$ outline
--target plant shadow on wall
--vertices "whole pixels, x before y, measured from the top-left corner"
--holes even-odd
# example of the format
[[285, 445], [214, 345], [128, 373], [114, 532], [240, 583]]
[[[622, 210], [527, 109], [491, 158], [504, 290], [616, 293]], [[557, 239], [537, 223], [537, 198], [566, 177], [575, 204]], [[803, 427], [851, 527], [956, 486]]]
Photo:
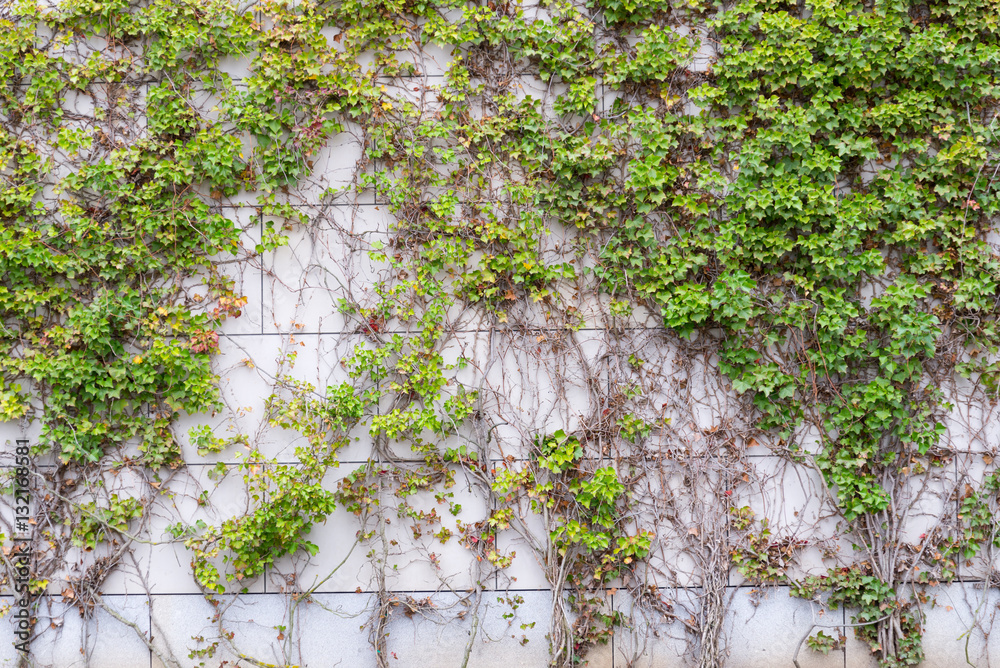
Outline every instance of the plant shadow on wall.
[[[273, 652], [285, 666], [306, 662], [298, 622], [329, 581], [362, 556], [370, 572], [366, 628], [378, 666], [405, 649], [389, 632], [398, 615], [447, 620], [440, 595], [450, 594], [470, 635], [457, 662], [475, 666], [496, 598], [511, 606], [506, 629], [526, 642], [534, 624], [547, 625], [548, 660], [556, 667], [583, 664], [594, 646], [639, 630], [639, 616], [683, 632], [690, 662], [711, 667], [726, 663], [727, 588], [734, 573], [755, 585], [788, 585], [795, 596], [847, 610], [856, 633], [883, 667], [922, 661], [922, 628], [937, 585], [973, 573], [991, 583], [998, 484], [991, 449], [972, 455], [980, 429], [994, 420], [998, 381], [997, 142], [998, 18], [993, 0], [834, 2], [449, 2], [116, 2], [67, 0], [49, 8], [22, 1], [0, 18], [0, 183], [2, 340], [0, 418], [34, 428], [32, 625], [43, 644], [42, 607], [53, 593], [91, 619], [102, 610], [129, 626], [165, 666], [226, 656], [264, 666], [229, 628], [230, 597], [279, 572], [288, 604]], [[304, 334], [283, 332], [277, 372], [256, 358], [244, 366], [263, 380], [256, 427], [219, 392], [219, 346], [253, 317], [249, 276], [278, 281], [277, 252], [294, 238], [312, 243], [297, 304], [326, 303], [352, 350], [307, 380], [294, 362]], [[215, 635], [185, 658], [106, 603], [106, 582], [136, 564], [140, 551], [185, 545], [195, 585], [214, 609]], [[837, 528], [804, 540], [739, 499], [761, 492], [763, 475], [755, 449], [814, 475]], [[189, 520], [180, 517], [178, 486], [205, 462], [241, 485], [246, 503]], [[521, 618], [516, 588], [533, 561], [553, 600], [548, 620]], [[327, 562], [315, 535], [343, 517], [354, 517], [352, 547]], [[420, 562], [437, 594], [422, 600], [403, 594], [407, 562]], [[342, 179], [324, 172], [321, 161], [335, 144], [358, 149]], [[341, 276], [349, 262], [321, 250], [344, 247], [378, 268], [373, 276]], [[363, 230], [345, 212], [376, 211], [392, 220]], [[4, 519], [5, 577], [11, 583], [13, 527]], [[824, 652], [841, 641], [820, 629], [807, 644]], [[268, 439], [293, 433], [296, 445], [275, 455]], [[803, 553], [819, 546], [823, 565], [804, 566]], [[317, 562], [325, 572], [310, 585], [303, 574]]]

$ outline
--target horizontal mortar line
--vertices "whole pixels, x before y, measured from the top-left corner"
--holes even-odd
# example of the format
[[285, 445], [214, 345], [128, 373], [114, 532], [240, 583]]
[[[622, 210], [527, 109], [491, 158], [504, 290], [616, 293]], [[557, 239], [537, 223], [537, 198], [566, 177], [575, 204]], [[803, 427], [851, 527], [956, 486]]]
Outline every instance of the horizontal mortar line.
[[[396, 76], [382, 75], [378, 75], [372, 78], [373, 83], [382, 85], [405, 81], [417, 81], [425, 79], [446, 79], [447, 73], [436, 73], [402, 74]], [[232, 85], [243, 86], [248, 86], [245, 82], [251, 78], [245, 75], [237, 76], [230, 75], [230, 81]], [[254, 61], [241, 60], [235, 62], [254, 62]], [[13, 85], [26, 86], [26, 84], [10, 84]], [[368, 79], [368, 76], [363, 76], [362, 79]]]
[[[249, 461], [231, 461], [224, 460], [216, 462], [188, 462], [186, 461], [182, 464], [187, 467], [214, 467], [220, 464], [227, 466], [239, 466], [247, 464]], [[262, 465], [266, 466], [270, 465], [285, 466], [301, 464], [302, 462], [298, 460], [266, 461], [260, 461], [254, 460], [254, 465]], [[338, 466], [329, 468], [338, 468], [346, 466], [351, 466], [368, 464], [371, 460], [340, 460]]]
[[[100, 80], [92, 80], [85, 84], [82, 91], [75, 89], [71, 92], [85, 94], [86, 89], [90, 87], [114, 85], [119, 86], [131, 86], [137, 93], [141, 88], [162, 82], [153, 75], [144, 75], [122, 81]], [[375, 77], [374, 82], [379, 85], [418, 81], [426, 79], [445, 80], [447, 74], [427, 74], [403, 75], [394, 78], [386, 77]], [[230, 75], [230, 81], [226, 85], [244, 89], [249, 89], [249, 77], [241, 75], [237, 77]], [[10, 90], [23, 91], [30, 88], [32, 84], [18, 83], [5, 83], [0, 85]], [[206, 92], [216, 94], [211, 88], [203, 86], [193, 89], [193, 94], [189, 97], [195, 97], [200, 93]], [[224, 94], [225, 90], [218, 92]]]
[[[355, 203], [335, 201], [331, 202], [299, 203], [282, 202], [293, 208], [339, 207], [343, 208], [360, 207], [392, 207], [391, 202], [386, 201], [359, 202]], [[460, 205], [493, 206], [498, 202], [491, 200], [473, 200], [469, 201], [459, 201]], [[219, 203], [212, 206], [228, 208], [249, 208], [265, 206], [248, 202], [244, 204], [227, 204]], [[295, 191], [291, 190], [287, 196], [295, 196]], [[334, 198], [339, 201], [344, 195]], [[261, 197], [268, 194], [260, 192]], [[367, 187], [363, 192], [371, 190]], [[340, 170], [330, 169], [331, 172]], [[308, 176], [304, 180], [308, 182]], [[214, 198], [209, 198], [217, 202]]]
[[[362, 466], [372, 463], [380, 466], [387, 465], [421, 465], [427, 463], [422, 459], [395, 458], [385, 461], [378, 461], [373, 454], [373, 458], [362, 460], [341, 460], [336, 467], [330, 466], [334, 470]], [[631, 463], [644, 462], [657, 464], [667, 462], [677, 462], [684, 465], [684, 461], [665, 457], [647, 456], [602, 457], [586, 458], [591, 463], [612, 462], [619, 460], [627, 460]], [[212, 468], [220, 465], [230, 468], [246, 465], [248, 460], [242, 461], [221, 460], [216, 462], [206, 462], [184, 461], [183, 466], [189, 468]], [[492, 465], [508, 463], [530, 463], [536, 460], [530, 457], [516, 457], [512, 460], [501, 458], [492, 458], [485, 460]], [[271, 466], [293, 466], [301, 464], [299, 459], [274, 461], [255, 461], [254, 465]], [[745, 455], [748, 459], [786, 461], [785, 457], [774, 454]], [[52, 464], [40, 464], [34, 466], [34, 470], [58, 468]], [[711, 455], [690, 455], [688, 459], [709, 459]], [[15, 469], [16, 465], [0, 464], [0, 469]]]
[[[394, 594], [429, 595], [436, 594], [455, 595], [450, 591], [446, 589], [441, 590], [425, 589], [388, 589], [385, 593]], [[551, 592], [551, 588], [531, 587], [488, 588], [484, 587], [482, 592], [504, 592], [541, 593]], [[228, 593], [224, 594], [209, 594], [216, 598], [258, 596], [289, 596], [303, 592], [250, 592], [239, 594]], [[363, 590], [359, 594], [356, 589], [343, 590], [316, 591], [311, 595], [374, 595], [380, 593], [376, 590]], [[194, 596], [202, 597], [206, 595], [199, 592], [169, 592], [167, 593], [154, 593], [150, 596]], [[699, 586], [680, 586], [676, 587], [656, 587], [661, 590], [666, 591], [685, 589], [697, 590], [703, 588]], [[147, 596], [143, 594], [106, 594], [102, 596]], [[622, 587], [609, 587], [599, 590], [609, 594], [613, 588], [621, 591]], [[458, 594], [469, 594], [474, 593], [463, 589]], [[54, 598], [60, 594], [47, 594], [46, 596]], [[788, 587], [788, 585], [779, 585], [779, 587]], [[6, 598], [13, 598], [7, 594]]]
[[[129, 80], [124, 82], [106, 81], [93, 81], [88, 84], [81, 90], [72, 89], [69, 92], [77, 93], [87, 97], [87, 88], [101, 86], [121, 86], [130, 87], [132, 92], [138, 93], [143, 88], [147, 86], [150, 82], [145, 80]], [[30, 84], [6, 84], [6, 87], [18, 92], [22, 92], [30, 88]], [[53, 105], [68, 112], [67, 104], [58, 104]], [[118, 108], [129, 106], [133, 103], [127, 102], [117, 104]], [[105, 123], [109, 121], [101, 120], [93, 119], [99, 123]], [[64, 97], [63, 102], [67, 102]]]
[[[103, 597], [139, 597], [143, 598], [172, 596], [177, 597], [191, 596], [196, 597], [205, 597], [206, 595], [200, 592], [155, 592], [151, 594], [143, 592], [131, 594], [102, 594]], [[288, 596], [303, 593], [301, 592], [247, 592], [243, 593], [208, 594], [217, 598], [259, 596]], [[315, 591], [311, 595], [373, 595], [379, 592], [375, 590], [363, 590], [359, 593], [354, 589], [344, 590]], [[550, 588], [483, 588], [482, 592], [551, 592]], [[395, 594], [453, 594], [448, 590], [400, 590], [390, 589], [386, 593]], [[42, 595], [48, 598], [62, 597], [59, 593]], [[14, 597], [10, 595], [0, 595], [0, 599]], [[603, 591], [608, 592], [613, 588], [609, 587]], [[462, 593], [473, 593], [462, 590]], [[690, 587], [696, 589], [699, 587]]]
[[[391, 203], [374, 201], [376, 202], [364, 202], [350, 203], [346, 202], [314, 203], [283, 203], [294, 209], [312, 209], [323, 208], [348, 209], [390, 207]], [[222, 203], [216, 199], [208, 196], [207, 200], [211, 202], [210, 208], [229, 210], [244, 210], [257, 209], [267, 205], [250, 202], [242, 203]], [[372, 233], [391, 234], [393, 230], [367, 230], [356, 234]], [[480, 205], [489, 205], [494, 203], [487, 201], [474, 201], [472, 202], [463, 202], [463, 204]], [[260, 193], [262, 197], [268, 195], [264, 193]]]
[[[368, 337], [364, 333], [356, 330], [326, 331], [274, 331], [250, 333], [233, 333], [219, 332], [220, 336], [232, 338], [242, 337], [285, 336], [339, 336], [346, 335]], [[518, 330], [507, 328], [496, 327], [487, 329], [457, 329], [445, 330], [445, 334], [472, 334], [503, 333], [533, 334], [538, 333], [555, 333], [569, 331], [564, 328], [551, 328], [541, 327]], [[661, 327], [634, 327], [618, 328], [586, 327], [572, 330], [574, 332], [664, 332], [669, 330]], [[420, 333], [415, 330], [400, 329], [398, 330], [380, 330], [379, 334], [411, 334], [415, 336]]]
[[[683, 465], [686, 460], [714, 459], [714, 454], [697, 454], [686, 455], [683, 459], [654, 455], [632, 455], [589, 457], [583, 457], [583, 461], [591, 463], [610, 462], [621, 460], [627, 460], [632, 463], [643, 462], [655, 464], [659, 463], [676, 462]], [[385, 461], [376, 460], [373, 452], [373, 457], [369, 459], [359, 459], [339, 460], [338, 468], [364, 465], [372, 462], [380, 465], [401, 464], [426, 464], [424, 459], [400, 457]], [[183, 467], [213, 467], [221, 465], [234, 467], [246, 464], [247, 460], [241, 461], [220, 460], [215, 462], [195, 461], [183, 461]], [[529, 456], [516, 456], [511, 459], [500, 457], [490, 457], [484, 461], [491, 464], [514, 463], [529, 463], [537, 460]], [[789, 461], [785, 456], [772, 453], [747, 454], [747, 458], [781, 461]], [[291, 459], [275, 461], [254, 461], [260, 465], [280, 465], [284, 466], [301, 464], [300, 460]], [[36, 469], [44, 468], [48, 469], [57, 468], [56, 464], [37, 464], [32, 467]], [[13, 469], [18, 467], [12, 464], [0, 464], [0, 469]]]
[[[207, 595], [200, 592], [157, 592], [149, 593], [145, 591], [134, 593], [101, 594], [105, 598], [199, 597], [204, 599]], [[458, 595], [475, 593], [464, 589], [456, 593], [448, 590], [424, 589], [387, 589], [386, 594], [433, 595]], [[547, 587], [484, 587], [480, 590], [484, 593], [551, 593], [552, 589]], [[296, 595], [304, 593], [297, 591], [287, 592], [250, 592], [242, 593], [208, 594], [216, 598], [276, 597]], [[761, 585], [744, 583], [735, 585], [725, 585], [726, 590], [757, 590], [764, 591], [793, 589], [793, 584], [765, 584]], [[356, 589], [350, 590], [334, 590], [314, 591], [311, 595], [369, 596], [379, 594], [377, 590], [364, 589], [359, 593]], [[691, 591], [700, 591], [704, 589], [704, 585], [678, 585], [674, 586], [652, 585], [658, 592]], [[597, 590], [607, 594], [627, 589], [621, 586], [608, 586]], [[41, 598], [62, 600], [59, 593], [42, 594]], [[0, 599], [13, 599], [13, 595], [3, 594]], [[972, 582], [955, 583], [943, 583], [946, 584], [976, 584]], [[802, 599], [803, 603], [810, 603], [810, 599]]]
[[[353, 209], [363, 207], [382, 207], [388, 205], [375, 202], [341, 203], [330, 202], [332, 203], [298, 204], [288, 204], [293, 208], [308, 208], [325, 207], [330, 208]], [[248, 202], [246, 203], [218, 203], [212, 204], [210, 208], [231, 209], [238, 210], [257, 209], [267, 205]], [[388, 230], [370, 230], [374, 232], [390, 233]], [[213, 197], [208, 199], [217, 202]], [[267, 196], [263, 192], [261, 196]]]
[[[214, 467], [220, 464], [233, 467], [247, 464], [247, 461], [228, 461], [224, 460], [216, 462], [191, 462], [185, 461], [182, 463], [184, 467]], [[254, 460], [254, 465], [293, 465], [300, 464], [302, 461], [294, 460], [272, 461], [258, 461]], [[341, 460], [339, 466], [362, 465], [367, 464], [370, 460]], [[35, 464], [28, 467], [34, 469], [56, 469], [59, 465], [51, 464]], [[19, 467], [12, 464], [0, 464], [0, 470], [5, 469], [14, 469]], [[146, 468], [141, 465], [136, 468]]]
[[[199, 592], [142, 592], [132, 593], [106, 593], [101, 596], [105, 598], [131, 598], [148, 599], [156, 597], [194, 597], [205, 598], [206, 594]], [[208, 594], [216, 598], [281, 597], [301, 594], [304, 592], [291, 591], [287, 592], [250, 592], [242, 593]], [[475, 592], [465, 590], [455, 593], [448, 590], [422, 589], [387, 589], [386, 594], [431, 595], [453, 595], [470, 594]], [[484, 587], [480, 590], [484, 593], [551, 593], [552, 589], [547, 587]], [[726, 585], [726, 590], [754, 590], [763, 591], [792, 589], [793, 585], [785, 584], [765, 584], [761, 585], [745, 583], [736, 585]], [[311, 596], [333, 595], [338, 596], [368, 596], [377, 595], [379, 591], [363, 589], [359, 594], [356, 589], [312, 591]], [[658, 592], [699, 591], [704, 589], [704, 585], [678, 585], [674, 586], [652, 585]], [[598, 590], [608, 595], [626, 589], [621, 586], [609, 586]], [[39, 597], [63, 602], [61, 594], [55, 593], [46, 593]], [[955, 584], [985, 584], [986, 581], [954, 581], [950, 583], [943, 583], [944, 586]], [[9, 594], [1, 594], [0, 600], [15, 598]], [[803, 603], [812, 602], [807, 599], [802, 599]], [[904, 580], [903, 584], [913, 584]]]
[[[382, 461], [378, 460], [373, 455], [372, 459], [364, 460], [341, 461], [338, 467], [329, 467], [334, 470], [353, 466], [362, 466], [370, 463], [380, 466], [411, 464], [415, 465], [426, 464], [426, 460], [408, 459], [394, 459]], [[184, 467], [213, 467], [221, 464], [228, 467], [237, 467], [247, 462], [235, 462], [223, 461], [214, 463], [185, 462]], [[293, 466], [303, 463], [299, 460], [275, 461], [269, 461], [259, 462], [255, 461], [255, 465], [272, 466]], [[518, 458], [512, 463], [524, 463], [534, 461], [529, 458]], [[489, 459], [490, 464], [499, 464], [508, 461], [501, 459]], [[1, 468], [15, 468], [12, 466], [5, 465]], [[603, 459], [594, 461], [605, 461]]]

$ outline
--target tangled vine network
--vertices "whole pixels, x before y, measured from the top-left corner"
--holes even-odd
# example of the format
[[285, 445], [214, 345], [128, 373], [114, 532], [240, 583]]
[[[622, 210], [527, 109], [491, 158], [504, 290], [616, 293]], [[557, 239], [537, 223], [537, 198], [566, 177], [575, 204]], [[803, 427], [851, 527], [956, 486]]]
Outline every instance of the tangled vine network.
[[[0, 5], [0, 414], [4, 424], [2, 542], [4, 614], [23, 639], [13, 660], [23, 666], [101, 666], [111, 627], [158, 666], [455, 665], [645, 666], [670, 648], [672, 665], [741, 666], [738, 620], [781, 595], [808, 615], [772, 624], [759, 634], [792, 633], [774, 666], [861, 646], [865, 660], [886, 668], [921, 664], [930, 615], [945, 615], [941, 591], [961, 584], [975, 614], [954, 619], [956, 650], [972, 665], [989, 665], [987, 634], [996, 607], [1000, 428], [1000, 2], [993, 0], [276, 0], [18, 0]], [[324, 644], [330, 628], [350, 629], [359, 646]], [[205, 612], [194, 624], [174, 593]]]

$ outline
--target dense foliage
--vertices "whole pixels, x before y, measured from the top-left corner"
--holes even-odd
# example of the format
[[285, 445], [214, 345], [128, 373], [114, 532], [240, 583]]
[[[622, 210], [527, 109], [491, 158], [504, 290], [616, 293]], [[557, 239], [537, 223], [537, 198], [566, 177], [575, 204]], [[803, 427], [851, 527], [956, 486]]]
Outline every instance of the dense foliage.
[[[211, 361], [227, 322], [248, 306], [226, 266], [259, 262], [336, 203], [379, 194], [395, 220], [370, 253], [385, 271], [366, 295], [339, 294], [347, 329], [361, 340], [344, 361], [348, 380], [323, 390], [281, 374], [266, 405], [270, 425], [303, 434], [294, 465], [266, 457], [243, 435], [225, 439], [202, 427], [189, 435], [201, 455], [247, 447], [239, 467], [251, 507], [215, 526], [173, 526], [192, 552], [195, 578], [208, 596], [242, 586], [286, 555], [316, 550], [307, 533], [340, 505], [359, 517], [359, 541], [375, 545], [390, 508], [419, 535], [459, 541], [483, 563], [482, 580], [512, 563], [495, 538], [541, 517], [547, 534], [532, 544], [558, 599], [550, 631], [553, 664], [569, 666], [626, 620], [602, 609], [598, 592], [632, 583], [638, 600], [647, 602], [643, 566], [665, 531], [629, 507], [681, 429], [671, 400], [656, 408], [651, 363], [621, 338], [615, 373], [580, 381], [604, 403], [573, 425], [549, 423], [520, 439], [521, 456], [500, 455], [483, 385], [461, 380], [472, 359], [448, 357], [450, 312], [472, 308], [481, 331], [529, 334], [539, 357], [570, 355], [581, 332], [598, 329], [620, 338], [650, 313], [664, 340], [685, 355], [712, 357], [744, 427], [704, 436], [705, 458], [722, 461], [713, 500], [725, 519], [714, 538], [731, 566], [753, 581], [792, 584], [795, 594], [850, 608], [861, 637], [884, 666], [914, 665], [922, 660], [920, 586], [954, 578], [960, 565], [996, 539], [990, 529], [998, 487], [995, 476], [959, 495], [958, 515], [910, 541], [906, 533], [908, 492], [956, 457], [945, 428], [959, 377], [992, 403], [1000, 385], [1000, 257], [990, 241], [999, 207], [997, 112], [1000, 95], [1000, 7], [995, 0], [742, 2], [560, 1], [541, 3], [367, 0], [267, 2], [245, 8], [220, 0], [67, 0], [49, 9], [22, 2], [0, 24], [0, 204], [1, 420], [41, 423], [37, 450], [59, 464], [40, 485], [62, 491], [46, 506], [37, 592], [63, 566], [66, 536], [79, 546], [125, 539], [168, 477], [184, 463], [174, 423], [221, 408]], [[797, 580], [783, 564], [796, 552], [732, 498], [732, 465], [757, 443], [819, 474], [854, 554], [827, 555], [828, 570]], [[351, 178], [305, 191], [323, 147], [349, 133], [363, 149]], [[129, 500], [104, 492], [66, 493], [66, 480], [97, 475], [94, 468], [142, 470], [143, 483]], [[325, 481], [360, 423], [373, 445], [369, 461], [332, 487]], [[438, 506], [459, 515], [453, 488], [460, 477], [488, 501], [483, 517], [448, 528]], [[708, 612], [699, 618], [702, 666], [721, 662]], [[255, 207], [255, 223], [243, 226], [226, 213], [234, 203]], [[677, 455], [675, 472], [690, 476], [695, 464]], [[375, 621], [375, 643], [385, 664], [383, 628]], [[238, 81], [226, 71], [234, 61], [249, 71]], [[681, 537], [708, 547], [697, 530]]]

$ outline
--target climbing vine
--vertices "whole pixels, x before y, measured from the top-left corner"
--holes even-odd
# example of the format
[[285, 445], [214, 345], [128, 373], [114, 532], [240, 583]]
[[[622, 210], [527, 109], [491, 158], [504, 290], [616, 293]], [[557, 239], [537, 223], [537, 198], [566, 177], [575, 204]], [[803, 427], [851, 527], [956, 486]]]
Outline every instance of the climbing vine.
[[[1000, 384], [1000, 257], [997, 250], [1000, 33], [996, 0], [637, 1], [455, 2], [395, 1], [64, 0], [43, 5], [21, 0], [0, 13], [0, 419], [32, 441], [32, 530], [3, 521], [5, 586], [17, 575], [12, 545], [31, 547], [30, 615], [33, 642], [42, 642], [46, 599], [55, 593], [89, 617], [109, 608], [102, 594], [113, 575], [134, 571], [148, 594], [150, 572], [135, 565], [140, 546], [181, 554], [195, 587], [215, 610], [218, 636], [186, 657], [206, 661], [221, 652], [263, 666], [227, 628], [225, 597], [276, 584], [292, 603], [277, 636], [283, 665], [296, 665], [295, 617], [360, 558], [355, 591], [374, 594], [363, 621], [380, 667], [391, 665], [394, 619], [448, 619], [435, 599], [399, 594], [417, 562], [435, 594], [450, 594], [471, 632], [461, 665], [468, 665], [498, 601], [509, 631], [520, 644], [547, 643], [552, 666], [575, 666], [646, 621], [680, 626], [698, 666], [724, 664], [730, 585], [781, 586], [818, 606], [847, 609], [855, 633], [883, 667], [915, 665], [923, 659], [922, 626], [937, 585], [990, 567], [998, 485], [988, 433]], [[812, 481], [803, 499], [771, 507], [768, 466]], [[532, 577], [552, 595], [548, 619], [527, 619], [521, 590]], [[351, 524], [337, 558], [326, 558], [318, 533], [346, 518]], [[166, 666], [187, 665], [148, 630], [131, 627]], [[845, 642], [815, 626], [803, 629], [809, 646], [826, 654]], [[253, 337], [278, 343], [274, 351], [238, 350]], [[262, 391], [236, 400], [236, 377]], [[239, 509], [222, 501], [223, 489], [238, 489]]]

